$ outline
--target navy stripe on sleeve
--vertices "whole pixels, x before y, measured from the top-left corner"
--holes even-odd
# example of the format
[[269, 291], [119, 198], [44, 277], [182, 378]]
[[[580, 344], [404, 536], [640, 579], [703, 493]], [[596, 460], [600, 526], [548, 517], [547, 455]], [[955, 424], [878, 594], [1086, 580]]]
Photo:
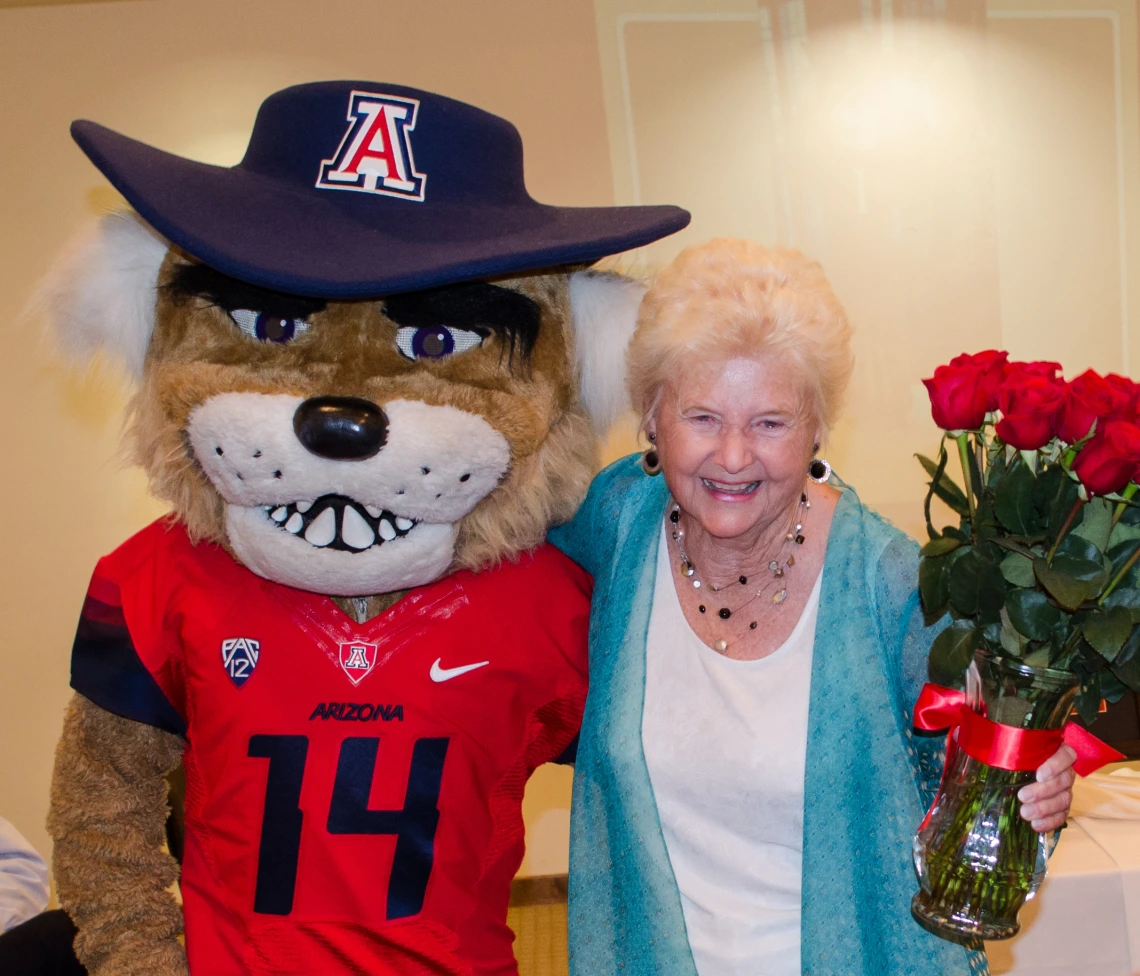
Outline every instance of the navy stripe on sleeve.
[[575, 736], [559, 756], [552, 760], [555, 764], [571, 765], [575, 765], [577, 751], [579, 743], [579, 734], [575, 734]]
[[85, 602], [72, 651], [71, 687], [98, 706], [117, 715], [185, 737], [187, 730], [185, 721], [167, 698], [154, 678], [140, 660], [132, 641], [121, 608], [99, 601], [89, 595]]

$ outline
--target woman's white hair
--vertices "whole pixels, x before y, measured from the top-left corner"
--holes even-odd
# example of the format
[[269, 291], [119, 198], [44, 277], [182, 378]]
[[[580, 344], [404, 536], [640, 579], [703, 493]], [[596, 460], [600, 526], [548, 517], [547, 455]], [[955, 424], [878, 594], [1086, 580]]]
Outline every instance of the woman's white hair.
[[853, 366], [851, 326], [820, 265], [793, 249], [767, 248], [747, 240], [719, 238], [682, 251], [672, 263], [660, 271], [641, 303], [637, 326], [627, 354], [628, 383], [633, 404], [646, 424], [656, 409], [664, 385], [709, 365], [740, 357], [755, 359], [775, 357], [791, 371], [803, 391], [805, 411], [826, 431], [836, 419]]

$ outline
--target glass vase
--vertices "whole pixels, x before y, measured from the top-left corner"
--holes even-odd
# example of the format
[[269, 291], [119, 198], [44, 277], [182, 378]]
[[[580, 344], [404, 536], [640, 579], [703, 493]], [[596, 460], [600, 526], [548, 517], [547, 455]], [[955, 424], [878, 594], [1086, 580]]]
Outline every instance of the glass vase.
[[[912, 913], [921, 926], [945, 939], [973, 946], [978, 938], [989, 940], [1007, 939], [1019, 932], [1018, 912], [1025, 902], [1033, 897], [1043, 880], [1053, 835], [1038, 835], [1019, 813], [1018, 789], [1035, 780], [1035, 771], [1010, 771], [988, 765], [953, 747], [934, 804], [915, 837], [913, 847], [914, 864], [921, 888], [912, 901]], [[969, 706], [999, 724], [1028, 729], [1060, 729], [1068, 719], [1078, 687], [1077, 677], [1067, 671], [1033, 667], [980, 650], [966, 674], [966, 695]]]

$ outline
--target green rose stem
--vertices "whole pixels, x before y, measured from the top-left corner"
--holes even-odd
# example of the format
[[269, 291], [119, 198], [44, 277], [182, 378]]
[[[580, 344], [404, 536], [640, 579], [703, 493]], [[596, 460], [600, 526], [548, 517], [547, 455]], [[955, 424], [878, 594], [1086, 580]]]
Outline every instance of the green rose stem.
[[1072, 660], [1075, 653], [1083, 636], [1083, 627], [1076, 627], [1065, 643], [1056, 659], [1052, 662], [1051, 666], [1067, 670], [1071, 668]]
[[963, 431], [955, 437], [957, 443], [964, 481], [972, 532], [976, 542], [977, 536], [976, 513], [970, 463], [968, 434]]
[[1085, 502], [1078, 499], [1070, 511], [1046, 557], [1046, 562], [1051, 566], [1058, 547], [1065, 537]]
[[[1112, 519], [1110, 528], [1114, 530], [1128, 506], [1126, 501], [1122, 501], [1117, 503]], [[1130, 483], [1121, 494], [1124, 499], [1131, 499], [1136, 493], [1139, 486], [1135, 483]]]
[[1107, 598], [1121, 582], [1125, 577], [1130, 569], [1140, 560], [1140, 544], [1135, 549], [1098, 599], [1098, 605], [1102, 605]]

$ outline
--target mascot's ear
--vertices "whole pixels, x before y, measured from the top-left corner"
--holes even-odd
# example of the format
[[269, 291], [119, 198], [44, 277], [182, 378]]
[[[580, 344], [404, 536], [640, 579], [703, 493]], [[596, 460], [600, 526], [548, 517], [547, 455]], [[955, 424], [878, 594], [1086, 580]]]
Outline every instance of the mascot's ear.
[[131, 211], [118, 211], [103, 216], [82, 231], [44, 277], [33, 296], [30, 311], [44, 316], [62, 351], [77, 362], [88, 362], [98, 353], [123, 364], [134, 378], [140, 376], [154, 323], [158, 274], [170, 244]]
[[569, 286], [575, 336], [575, 349], [579, 380], [580, 397], [598, 432], [603, 433], [629, 406], [626, 382], [626, 352], [636, 326], [638, 309], [646, 288], [641, 282], [614, 273], [583, 271], [570, 275]]

